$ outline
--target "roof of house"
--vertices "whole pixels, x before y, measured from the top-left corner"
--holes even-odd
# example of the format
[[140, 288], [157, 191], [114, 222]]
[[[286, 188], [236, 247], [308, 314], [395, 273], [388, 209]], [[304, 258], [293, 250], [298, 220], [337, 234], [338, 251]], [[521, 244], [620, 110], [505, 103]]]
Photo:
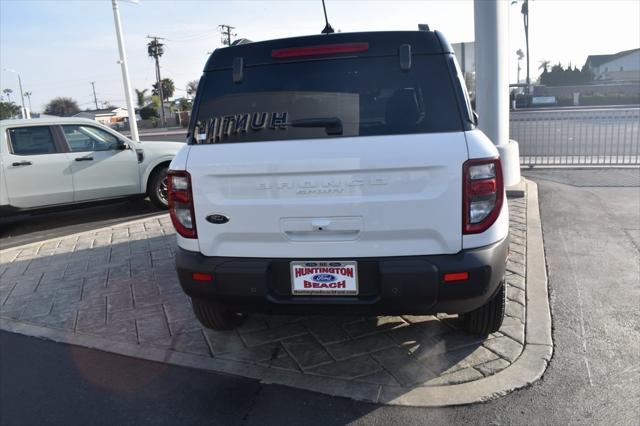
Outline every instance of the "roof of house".
[[125, 108], [121, 107], [112, 107], [110, 108], [97, 109], [91, 110], [87, 110], [81, 111], [77, 114], [76, 115], [80, 114], [97, 116], [100, 115], [114, 115], [116, 110], [126, 110]]
[[589, 55], [585, 63], [592, 67], [596, 67], [608, 62], [638, 51], [640, 51], [640, 48], [636, 48], [628, 50], [619, 52], [614, 54], [596, 55]]

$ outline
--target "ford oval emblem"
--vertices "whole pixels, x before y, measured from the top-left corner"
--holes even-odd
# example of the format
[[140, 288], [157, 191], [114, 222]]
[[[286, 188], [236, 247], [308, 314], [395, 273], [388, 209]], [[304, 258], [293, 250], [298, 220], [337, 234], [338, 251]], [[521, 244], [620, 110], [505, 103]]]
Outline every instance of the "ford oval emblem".
[[224, 224], [228, 222], [229, 222], [229, 218], [226, 216], [219, 214], [213, 214], [206, 217], [206, 220], [211, 223], [216, 224]]
[[317, 274], [312, 277], [313, 281], [320, 282], [332, 282], [338, 280], [336, 279], [338, 278], [331, 274]]

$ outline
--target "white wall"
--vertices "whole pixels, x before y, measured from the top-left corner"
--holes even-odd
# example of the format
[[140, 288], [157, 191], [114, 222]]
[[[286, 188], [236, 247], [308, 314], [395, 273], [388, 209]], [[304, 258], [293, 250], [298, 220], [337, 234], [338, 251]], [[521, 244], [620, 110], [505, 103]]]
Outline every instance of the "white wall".
[[640, 77], [640, 51], [636, 51], [624, 56], [602, 64], [594, 69], [594, 73], [596, 74], [596, 79], [636, 79]]

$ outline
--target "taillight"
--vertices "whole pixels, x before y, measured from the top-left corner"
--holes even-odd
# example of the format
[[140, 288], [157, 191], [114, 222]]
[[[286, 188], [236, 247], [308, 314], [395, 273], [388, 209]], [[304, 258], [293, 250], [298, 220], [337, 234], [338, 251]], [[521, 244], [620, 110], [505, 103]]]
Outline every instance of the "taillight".
[[189, 173], [185, 171], [177, 171], [169, 170], [167, 174], [167, 183], [169, 211], [172, 222], [178, 234], [185, 238], [197, 238], [194, 207], [191, 186], [191, 179]]
[[466, 161], [463, 166], [463, 233], [472, 234], [484, 232], [495, 222], [499, 215], [503, 204], [504, 190], [501, 165], [499, 157], [492, 159], [475, 159]]
[[272, 57], [278, 59], [327, 55], [331, 54], [354, 53], [367, 51], [369, 47], [369, 43], [342, 43], [340, 44], [334, 44], [310, 46], [278, 49], [272, 50]]

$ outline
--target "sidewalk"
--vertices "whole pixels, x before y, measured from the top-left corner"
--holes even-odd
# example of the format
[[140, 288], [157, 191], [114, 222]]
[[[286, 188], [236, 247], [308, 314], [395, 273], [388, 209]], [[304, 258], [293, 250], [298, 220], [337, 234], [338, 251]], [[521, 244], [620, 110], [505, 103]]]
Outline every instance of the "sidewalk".
[[468, 403], [494, 397], [537, 380], [543, 373], [551, 354], [551, 333], [544, 267], [535, 184], [529, 183], [527, 198], [510, 199], [511, 241], [507, 277], [507, 317], [501, 330], [485, 340], [460, 331], [455, 317], [445, 316], [327, 317], [302, 317], [252, 315], [238, 331], [218, 332], [202, 329], [192, 314], [189, 299], [181, 291], [173, 265], [175, 238], [169, 218], [164, 215], [61, 238], [0, 251], [0, 328], [6, 330], [143, 358], [251, 377], [270, 383], [276, 383], [369, 401], [407, 405], [443, 405]]

